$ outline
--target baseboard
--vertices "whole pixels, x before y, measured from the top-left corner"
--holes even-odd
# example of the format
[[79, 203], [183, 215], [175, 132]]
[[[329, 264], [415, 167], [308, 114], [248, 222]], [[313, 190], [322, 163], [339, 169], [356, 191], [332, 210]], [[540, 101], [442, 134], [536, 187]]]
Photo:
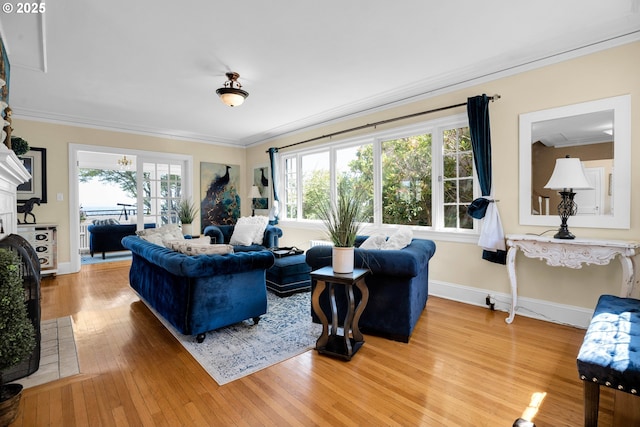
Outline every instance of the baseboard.
[[[517, 322], [518, 315], [585, 329], [588, 327], [594, 310], [580, 307], [560, 304], [548, 301], [523, 297], [518, 297], [515, 321]], [[496, 310], [508, 313], [511, 305], [511, 294], [499, 293], [492, 290], [470, 287], [438, 281], [429, 281], [429, 294], [434, 296], [469, 304], [488, 308], [486, 304], [486, 297], [489, 296]]]

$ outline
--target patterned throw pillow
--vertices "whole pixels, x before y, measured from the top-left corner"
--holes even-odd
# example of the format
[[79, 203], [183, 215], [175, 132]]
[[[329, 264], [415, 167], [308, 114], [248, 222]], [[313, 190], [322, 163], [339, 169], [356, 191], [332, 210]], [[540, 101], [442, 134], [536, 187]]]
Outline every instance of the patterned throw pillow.
[[136, 234], [142, 238], [153, 243], [165, 246], [165, 242], [173, 240], [185, 240], [181, 230], [177, 224], [168, 224], [162, 226], [158, 228], [150, 228], [136, 231]]
[[93, 225], [119, 225], [119, 221], [115, 219], [111, 218], [107, 219], [99, 219], [93, 220]]
[[234, 253], [233, 246], [226, 244], [211, 244], [207, 243], [203, 244], [191, 243], [185, 243], [180, 246], [179, 252], [188, 255], [209, 255], [216, 254], [221, 255]]

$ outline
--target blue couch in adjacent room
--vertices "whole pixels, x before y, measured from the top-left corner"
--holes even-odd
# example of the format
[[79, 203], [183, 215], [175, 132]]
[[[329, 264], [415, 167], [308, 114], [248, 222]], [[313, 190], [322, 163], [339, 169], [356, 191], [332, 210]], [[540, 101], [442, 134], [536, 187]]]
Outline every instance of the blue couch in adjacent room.
[[199, 342], [203, 340], [206, 332], [236, 323], [251, 318], [257, 323], [260, 316], [267, 312], [267, 299], [265, 277], [265, 271], [274, 264], [274, 255], [268, 251], [243, 252], [221, 255], [187, 255], [147, 241], [137, 236], [128, 236], [122, 239], [123, 246], [132, 251], [132, 263], [129, 275], [130, 285], [143, 300], [181, 333], [187, 335], [196, 335]]
[[[283, 234], [282, 230], [278, 227], [267, 225], [264, 233], [264, 237], [261, 245], [255, 244], [247, 246], [242, 246], [234, 245], [234, 251], [236, 252], [264, 250], [278, 246], [279, 239]], [[234, 225], [209, 225], [204, 228], [203, 233], [204, 235], [212, 237], [212, 243], [225, 244], [229, 244], [235, 227]]]
[[[404, 342], [408, 342], [412, 332], [426, 305], [428, 294], [428, 273], [429, 261], [434, 254], [436, 247], [434, 241], [423, 239], [413, 239], [409, 245], [400, 250], [358, 249], [368, 236], [358, 236], [355, 251], [355, 268], [367, 268], [372, 272], [365, 279], [370, 295], [367, 305], [360, 319], [359, 326], [363, 333], [373, 334]], [[332, 265], [332, 246], [315, 246], [306, 251], [306, 261], [313, 270]], [[347, 302], [345, 293], [338, 289], [335, 292], [339, 322], [341, 325], [347, 312]], [[325, 313], [331, 313], [329, 303], [328, 292], [321, 294], [320, 305]], [[361, 300], [360, 291], [355, 287], [354, 291], [356, 304]], [[312, 310], [313, 321], [319, 324], [319, 319]], [[315, 281], [312, 281], [312, 290], [315, 289]]]
[[[96, 253], [102, 253], [102, 259], [105, 259], [105, 253], [108, 252], [122, 251], [126, 250], [121, 243], [123, 237], [136, 234], [137, 224], [121, 224], [113, 223], [103, 225], [93, 224], [88, 226], [86, 230], [90, 233], [89, 240], [89, 246], [91, 258]], [[144, 224], [144, 229], [157, 227], [155, 223]]]

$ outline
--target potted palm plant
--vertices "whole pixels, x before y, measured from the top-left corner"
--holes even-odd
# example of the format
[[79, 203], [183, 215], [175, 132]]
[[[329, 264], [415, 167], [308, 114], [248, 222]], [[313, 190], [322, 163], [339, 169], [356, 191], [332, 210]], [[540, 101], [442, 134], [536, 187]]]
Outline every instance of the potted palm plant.
[[192, 235], [193, 233], [192, 224], [195, 219], [197, 213], [197, 209], [190, 199], [182, 199], [178, 206], [177, 213], [180, 221], [182, 225], [182, 231], [184, 235]]
[[335, 204], [330, 200], [326, 200], [320, 207], [319, 212], [320, 218], [323, 222], [326, 228], [327, 235], [333, 244], [332, 261], [333, 269], [335, 273], [349, 273], [353, 272], [354, 266], [354, 248], [356, 237], [361, 228], [361, 224], [364, 219], [364, 201], [363, 192], [359, 192], [351, 188], [347, 179], [343, 178], [339, 182], [336, 200]]
[[16, 253], [0, 247], [0, 343], [3, 343], [0, 347], [0, 425], [4, 426], [13, 422], [17, 415], [23, 387], [19, 384], [5, 384], [1, 372], [18, 364], [26, 357], [30, 355], [35, 346], [35, 332], [32, 323], [28, 317], [27, 310], [25, 305], [23, 284], [20, 274], [20, 261]]

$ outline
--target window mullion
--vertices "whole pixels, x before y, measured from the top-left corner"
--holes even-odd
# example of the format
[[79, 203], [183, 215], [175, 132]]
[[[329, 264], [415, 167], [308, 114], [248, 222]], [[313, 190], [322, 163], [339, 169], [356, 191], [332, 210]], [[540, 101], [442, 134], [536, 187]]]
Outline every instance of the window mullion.
[[435, 230], [440, 230], [444, 229], [444, 158], [443, 154], [444, 148], [443, 137], [441, 128], [434, 128], [432, 132], [432, 204], [435, 208], [433, 210], [432, 225]]

